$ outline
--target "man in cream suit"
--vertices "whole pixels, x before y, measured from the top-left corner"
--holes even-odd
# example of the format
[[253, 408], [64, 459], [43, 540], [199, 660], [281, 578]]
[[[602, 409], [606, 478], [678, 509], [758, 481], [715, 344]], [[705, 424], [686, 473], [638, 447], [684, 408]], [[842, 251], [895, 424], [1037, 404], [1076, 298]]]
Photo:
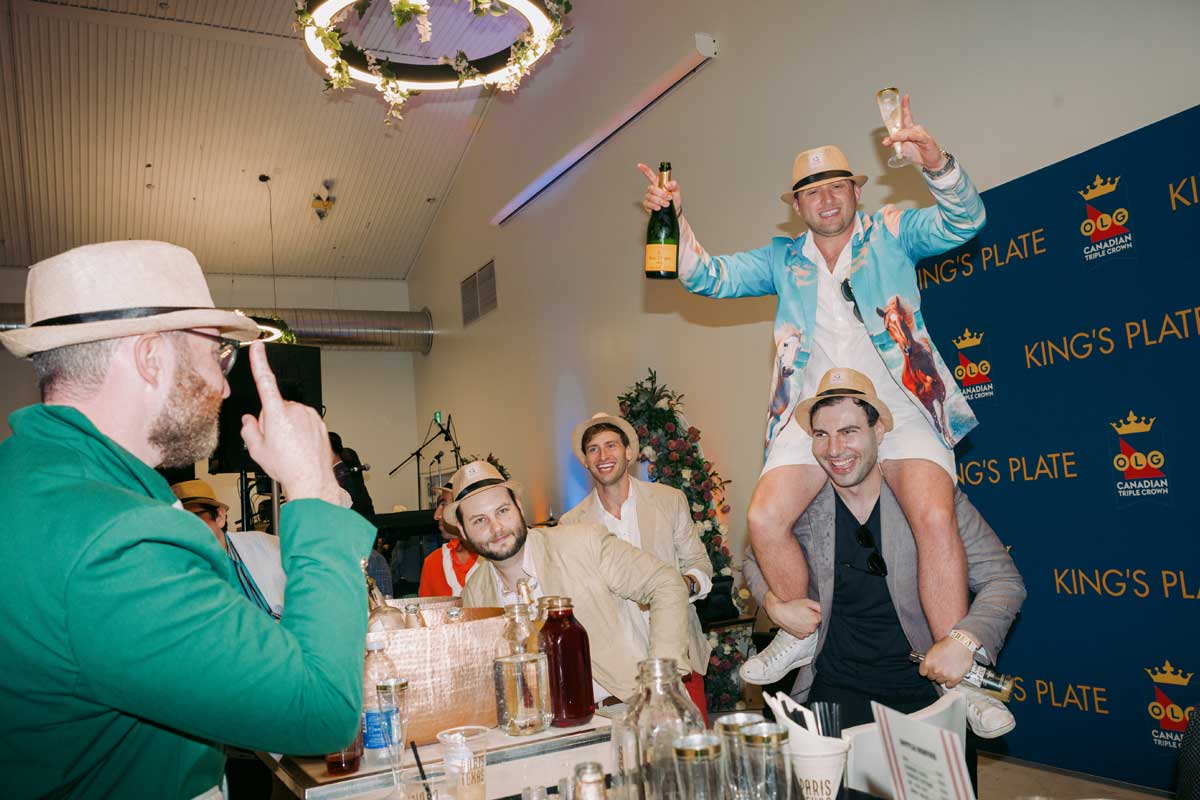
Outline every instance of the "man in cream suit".
[[[687, 592], [676, 571], [654, 557], [626, 543], [596, 524], [561, 526], [553, 531], [528, 528], [517, 495], [521, 489], [514, 481], [504, 479], [495, 467], [483, 460], [464, 465], [452, 478], [453, 501], [446, 508], [445, 517], [455, 521], [472, 548], [481, 556], [479, 567], [467, 580], [462, 596], [464, 607], [501, 606], [518, 603], [517, 581], [527, 579], [534, 600], [549, 594], [572, 598], [575, 616], [588, 632], [596, 701], [625, 700], [636, 690], [637, 663], [650, 657], [675, 659], [682, 675], [688, 671]], [[628, 600], [649, 606], [649, 634], [646, 642], [633, 641], [621, 623], [621, 605]]]
[[[601, 412], [579, 423], [574, 429], [571, 439], [573, 453], [591, 475], [595, 487], [581, 502], [561, 517], [564, 525], [583, 523], [600, 524], [624, 541], [653, 555], [681, 573], [692, 603], [706, 596], [711, 589], [713, 568], [708, 555], [694, 528], [687, 499], [679, 489], [638, 480], [629, 475], [629, 468], [637, 462], [640, 445], [635, 429], [625, 419]], [[703, 679], [711, 649], [693, 605], [688, 612], [688, 640], [692, 673], [684, 679], [684, 684], [693, 700], [707, 719]], [[622, 621], [634, 641], [645, 641], [648, 636], [648, 620], [645, 609], [632, 601], [622, 605]]]

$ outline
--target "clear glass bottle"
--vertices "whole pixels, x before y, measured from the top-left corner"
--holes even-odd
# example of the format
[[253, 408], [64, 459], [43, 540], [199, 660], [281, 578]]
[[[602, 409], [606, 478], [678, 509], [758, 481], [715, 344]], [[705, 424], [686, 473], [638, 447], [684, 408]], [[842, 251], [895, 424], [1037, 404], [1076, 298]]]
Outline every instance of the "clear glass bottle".
[[548, 606], [548, 617], [539, 635], [540, 647], [547, 657], [553, 713], [553, 726], [568, 727], [582, 725], [590, 721], [596, 709], [592, 680], [589, 642], [587, 632], [574, 616], [571, 597], [557, 597]]
[[584, 762], [575, 766], [573, 785], [573, 800], [607, 800], [607, 793], [605, 787], [605, 774], [602, 765], [597, 762]]
[[404, 606], [403, 616], [406, 628], [413, 629], [426, 627], [423, 617], [420, 610], [420, 605], [416, 603], [410, 603]]
[[531, 734], [545, 730], [553, 717], [547, 657], [539, 649], [538, 636], [529, 619], [527, 606], [522, 603], [505, 606], [506, 623], [497, 645], [494, 666], [494, 685], [498, 727], [507, 734], [515, 736]]
[[[375, 632], [404, 629], [406, 626], [403, 611], [389, 605], [374, 581], [370, 576], [365, 576], [368, 592], [368, 632]], [[365, 559], [363, 563], [365, 568]]]
[[683, 688], [677, 662], [673, 659], [650, 659], [638, 663], [638, 690], [630, 701], [625, 723], [637, 731], [643, 796], [647, 800], [684, 800], [674, 769], [674, 740], [688, 735], [705, 733], [702, 715]]
[[[980, 689], [1007, 704], [1010, 700], [1014, 685], [1014, 680], [1012, 676], [999, 673], [978, 662], [972, 662], [971, 666], [961, 680], [965, 683]], [[914, 663], [924, 662], [925, 654], [911, 651], [909, 658]]]

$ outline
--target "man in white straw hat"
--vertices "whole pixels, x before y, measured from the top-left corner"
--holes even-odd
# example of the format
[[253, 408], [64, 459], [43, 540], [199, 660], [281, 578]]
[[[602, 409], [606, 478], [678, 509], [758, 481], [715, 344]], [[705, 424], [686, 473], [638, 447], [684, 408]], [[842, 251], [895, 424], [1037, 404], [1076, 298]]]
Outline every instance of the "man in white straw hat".
[[[830, 701], [841, 704], [843, 727], [872, 722], [871, 700], [909, 714], [938, 700], [938, 683], [964, 696], [968, 723], [977, 736], [995, 739], [1016, 727], [1013, 715], [1003, 703], [960, 681], [975, 661], [993, 665], [1026, 595], [1023, 581], [1005, 547], [962, 492], [954, 494], [960, 540], [966, 553], [974, 600], [946, 637], [936, 641], [916, 591], [918, 554], [911, 528], [878, 468], [878, 454], [893, 431], [894, 417], [868, 377], [850, 368], [834, 368], [824, 374], [816, 392], [795, 407], [795, 420], [812, 438], [813, 453], [828, 481], [794, 526], [793, 537], [806, 554], [811, 571], [810, 598], [780, 601], [761, 577], [762, 557], [749, 548], [743, 565], [748, 587], [776, 622], [806, 637], [820, 624], [815, 662], [802, 668], [791, 693], [799, 702]], [[926, 654], [920, 667], [908, 658], [912, 650]]]
[[0, 445], [0, 497], [7, 514], [0, 559], [8, 568], [0, 587], [0, 650], [6, 657], [0, 680], [0, 742], [7, 795], [22, 797], [60, 795], [130, 798], [219, 797], [225, 758], [220, 743], [275, 752], [332, 752], [353, 740], [359, 723], [367, 597], [359, 564], [371, 546], [375, 530], [355, 513], [339, 506], [325, 426], [313, 409], [282, 399], [261, 343], [250, 346], [251, 365], [263, 409], [259, 417], [243, 416], [241, 432], [252, 458], [283, 485], [290, 500], [282, 513], [280, 538], [287, 581], [287, 607], [279, 623], [245, 600], [227, 555], [202, 521], [184, 509], [154, 466], [182, 466], [209, 455], [217, 440], [218, 413], [239, 343], [256, 338], [256, 324], [239, 313], [216, 310], [196, 258], [187, 250], [162, 242], [124, 241], [82, 246], [33, 265], [26, 281], [26, 327], [0, 334], [0, 341], [16, 356], [32, 358], [44, 401], [11, 414], [12, 436]]
[[[759, 250], [711, 257], [699, 243], [685, 216], [677, 181], [659, 189], [648, 166], [638, 165], [650, 181], [642, 205], [649, 212], [675, 202], [680, 225], [679, 274], [681, 283], [691, 292], [718, 298], [778, 295], [775, 331], [776, 349], [766, 430], [765, 463], [748, 510], [749, 537], [772, 590], [783, 599], [805, 597], [809, 576], [801, 551], [790, 534], [791, 526], [827, 481], [812, 455], [810, 436], [793, 420], [796, 401], [814, 394], [820, 376], [833, 366], [847, 365], [869, 376], [896, 417], [896, 428], [880, 452], [883, 475], [911, 522], [920, 555], [920, 597], [936, 639], [942, 639], [967, 608], [966, 562], [953, 511], [956, 477], [953, 447], [978, 423], [925, 329], [915, 268], [917, 261], [950, 250], [974, 237], [985, 223], [984, 203], [965, 172], [912, 117], [907, 94], [901, 102], [902, 127], [881, 141], [886, 146], [899, 145], [906, 159], [920, 168], [937, 205], [907, 211], [887, 205], [870, 216], [856, 211], [867, 176], [853, 172], [839, 147], [825, 146], [804, 151], [794, 159], [791, 188], [779, 195], [805, 222], [809, 231], [795, 238], [777, 237]], [[816, 639], [799, 640], [782, 633], [765, 651], [749, 661], [742, 675], [755, 683], [770, 683], [812, 657]]]
[[[653, 658], [674, 659], [682, 677], [690, 671], [688, 652], [687, 593], [676, 569], [616, 537], [598, 524], [561, 525], [553, 529], [528, 528], [519, 499], [520, 485], [504, 478], [494, 466], [483, 460], [465, 464], [452, 477], [453, 500], [445, 509], [445, 517], [455, 522], [472, 548], [480, 554], [480, 567], [468, 578], [462, 596], [464, 607], [496, 607], [518, 603], [517, 581], [527, 580], [534, 601], [546, 595], [572, 598], [576, 617], [589, 634], [594, 700], [609, 705], [631, 697], [637, 686], [637, 662]], [[648, 639], [636, 640], [621, 622], [621, 604], [631, 600], [649, 607]]]
[[[688, 589], [690, 603], [707, 596], [712, 587], [713, 566], [694, 526], [687, 499], [681, 490], [664, 484], [640, 481], [629, 472], [638, 463], [639, 439], [634, 427], [622, 417], [600, 412], [576, 425], [571, 435], [572, 452], [592, 477], [593, 491], [560, 519], [563, 526], [584, 523], [599, 524], [624, 541], [654, 555], [668, 565], [676, 565]], [[695, 608], [688, 609], [689, 645], [691, 673], [684, 681], [684, 686], [707, 720], [707, 710], [703, 677], [707, 670], [711, 649]], [[649, 638], [648, 613], [634, 602], [622, 604], [623, 619], [633, 636], [641, 641]]]

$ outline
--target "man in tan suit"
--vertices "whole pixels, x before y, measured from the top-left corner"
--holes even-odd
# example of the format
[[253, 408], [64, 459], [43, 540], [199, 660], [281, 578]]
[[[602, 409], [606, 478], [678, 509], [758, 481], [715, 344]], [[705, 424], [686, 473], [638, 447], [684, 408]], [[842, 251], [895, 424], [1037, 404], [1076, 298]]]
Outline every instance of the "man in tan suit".
[[[704, 597], [711, 591], [713, 568], [709, 557], [693, 525], [688, 502], [682, 491], [669, 486], [637, 480], [630, 475], [629, 468], [636, 463], [640, 444], [635, 430], [626, 419], [601, 412], [577, 424], [571, 438], [573, 453], [589, 472], [594, 484], [593, 491], [561, 518], [564, 525], [583, 523], [600, 524], [624, 541], [653, 555], [681, 573], [689, 594], [689, 603]], [[688, 611], [689, 645], [691, 673], [683, 682], [691, 697], [707, 719], [703, 679], [711, 649], [693, 605]], [[634, 641], [643, 641], [649, 636], [646, 609], [633, 602], [622, 603], [622, 620]]]
[[[467, 580], [462, 596], [464, 607], [499, 606], [517, 603], [517, 580], [527, 579], [534, 599], [548, 594], [571, 597], [576, 617], [588, 632], [597, 703], [612, 697], [619, 701], [631, 697], [636, 689], [637, 662], [650, 658], [675, 658], [682, 674], [690, 671], [687, 638], [687, 592], [676, 571], [657, 559], [626, 543], [598, 525], [561, 526], [553, 532], [528, 528], [517, 496], [520, 486], [503, 478], [493, 465], [477, 460], [462, 467], [452, 478], [454, 501], [446, 508], [445, 516], [456, 521], [470, 545], [481, 557], [480, 566]], [[649, 633], [647, 642], [632, 641], [621, 622], [621, 605], [627, 600], [649, 605]]]

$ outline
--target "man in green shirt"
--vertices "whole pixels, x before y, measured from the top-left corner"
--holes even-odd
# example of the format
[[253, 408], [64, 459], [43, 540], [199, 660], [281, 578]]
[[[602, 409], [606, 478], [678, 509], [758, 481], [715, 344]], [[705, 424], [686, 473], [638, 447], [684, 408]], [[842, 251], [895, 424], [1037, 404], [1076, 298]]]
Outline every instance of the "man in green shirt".
[[224, 378], [242, 342], [256, 338], [256, 325], [239, 313], [215, 310], [199, 265], [189, 251], [165, 243], [129, 241], [83, 246], [34, 265], [28, 274], [25, 327], [0, 334], [0, 342], [16, 356], [32, 358], [44, 401], [11, 414], [12, 436], [0, 445], [0, 501], [7, 515], [1, 540], [0, 625], [0, 766], [6, 797], [54, 796], [187, 798], [219, 795], [224, 759], [220, 745], [296, 753], [333, 752], [353, 739], [358, 725], [367, 598], [359, 565], [375, 535], [370, 525], [339, 503], [324, 424], [312, 409], [282, 400], [261, 344], [248, 353], [262, 405], [261, 415], [243, 417], [242, 435], [255, 462], [282, 483], [290, 499], [281, 516], [282, 564], [287, 575], [286, 610], [278, 623], [244, 599], [228, 558], [203, 522], [183, 509], [154, 467], [186, 465], [210, 454], [216, 444], [218, 409], [230, 390]]

